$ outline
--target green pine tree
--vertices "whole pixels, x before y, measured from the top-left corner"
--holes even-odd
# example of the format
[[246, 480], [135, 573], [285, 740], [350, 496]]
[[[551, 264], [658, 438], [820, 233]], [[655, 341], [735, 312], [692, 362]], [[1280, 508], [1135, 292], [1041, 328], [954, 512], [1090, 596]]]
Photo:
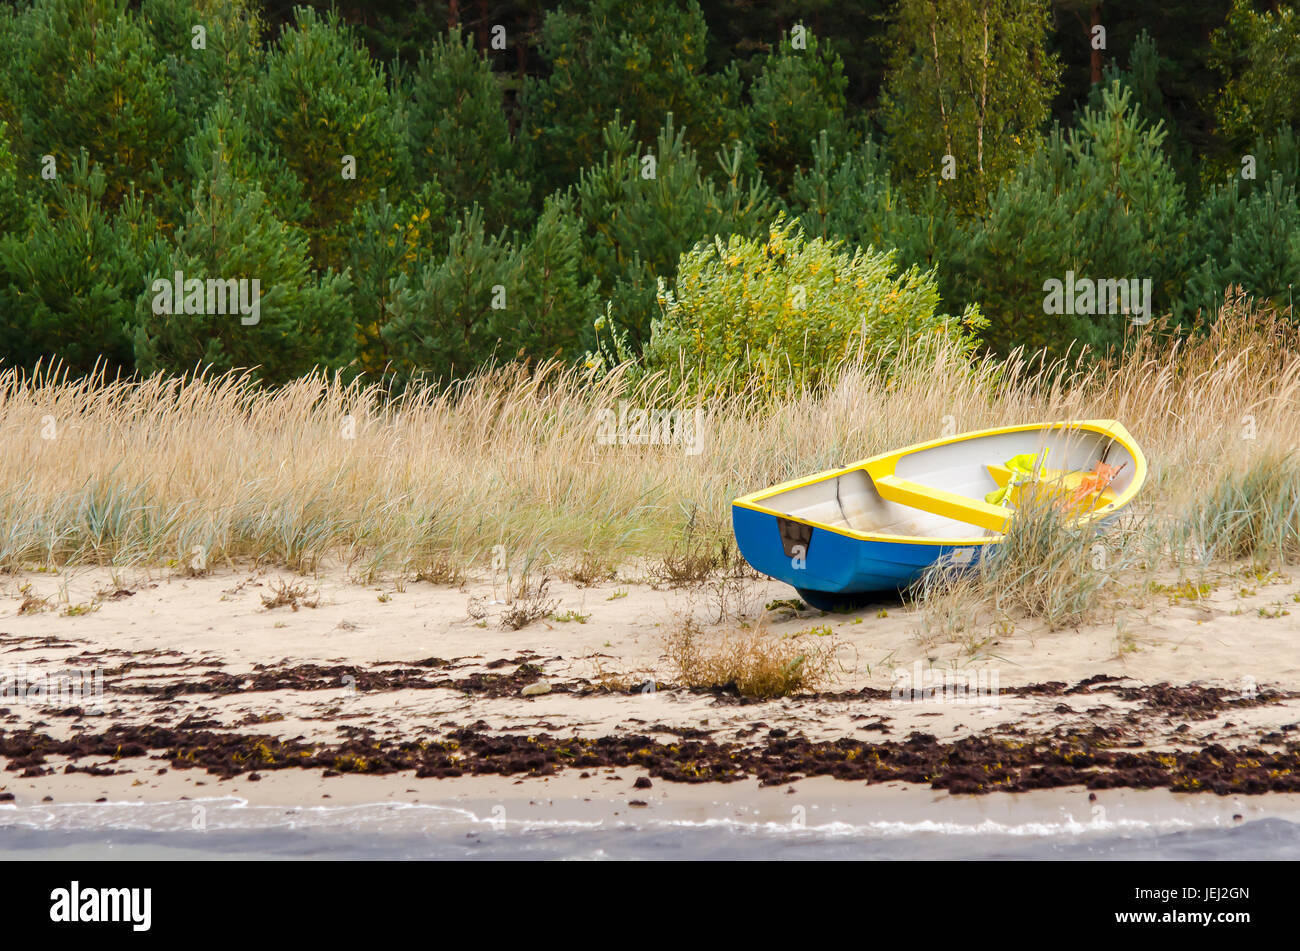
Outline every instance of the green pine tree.
[[[347, 277], [329, 272], [320, 277], [313, 272], [305, 235], [295, 226], [277, 219], [258, 184], [237, 179], [233, 166], [216, 151], [209, 174], [194, 186], [191, 210], [175, 235], [169, 252], [151, 275], [148, 293], [140, 296], [134, 350], [141, 371], [189, 372], [206, 365], [218, 371], [256, 367], [257, 378], [280, 383], [318, 367], [334, 370], [350, 362], [353, 346]], [[199, 301], [205, 313], [179, 313], [165, 301], [176, 296], [174, 273], [181, 272], [185, 281], [247, 281], [249, 304], [257, 294], [258, 314], [238, 312], [228, 296], [224, 304], [205, 291]], [[173, 281], [170, 288], [160, 286], [159, 281]]]
[[530, 79], [524, 90], [525, 130], [536, 150], [539, 176], [549, 189], [572, 183], [582, 168], [600, 161], [603, 128], [618, 114], [641, 129], [658, 129], [670, 112], [676, 116], [678, 126], [687, 130], [690, 142], [708, 156], [739, 137], [740, 78], [734, 68], [712, 75], [705, 71], [707, 28], [696, 0], [672, 0], [648, 6], [617, 0], [584, 0], [569, 10], [554, 10], [547, 15], [540, 36], [540, 52], [549, 69], [544, 79]]
[[408, 130], [414, 173], [419, 182], [435, 177], [458, 213], [476, 203], [483, 208], [486, 225], [491, 229], [520, 224], [529, 217], [530, 191], [527, 165], [512, 135], [502, 104], [502, 93], [489, 62], [473, 48], [473, 41], [457, 29], [435, 40], [428, 53], [422, 53], [409, 83]]
[[674, 277], [678, 258], [697, 242], [735, 233], [760, 235], [778, 209], [762, 178], [743, 178], [743, 148], [738, 142], [729, 156], [721, 156], [721, 185], [703, 173], [696, 155], [670, 113], [652, 148], [637, 143], [635, 125], [622, 126], [617, 118], [604, 129], [606, 154], [599, 163], [585, 170], [573, 191], [575, 211], [583, 226], [586, 268], [599, 282], [602, 296], [608, 300], [615, 324], [610, 330], [627, 335], [632, 346], [639, 349], [649, 340], [650, 322], [657, 314], [656, 279]]
[[1292, 306], [1295, 287], [1300, 286], [1300, 215], [1296, 184], [1279, 171], [1274, 171], [1261, 186], [1247, 191], [1235, 177], [1213, 191], [1196, 212], [1188, 248], [1196, 256], [1176, 312], [1190, 322], [1199, 314], [1200, 324], [1212, 322], [1228, 288], [1239, 287], [1251, 296], [1271, 299], [1280, 309]]
[[116, 209], [108, 207], [108, 177], [82, 153], [50, 186], [50, 199], [33, 205], [26, 225], [0, 237], [0, 352], [9, 364], [30, 367], [40, 360], [59, 359], [72, 373], [87, 373], [99, 363], [111, 373], [133, 369], [132, 337], [136, 299], [146, 291], [148, 270], [162, 248], [153, 219], [133, 192], [122, 196]]
[[24, 184], [20, 179], [17, 159], [12, 149], [8, 123], [0, 118], [0, 236], [22, 228], [26, 222], [28, 213], [28, 201]]
[[533, 232], [522, 248], [522, 267], [515, 305], [503, 314], [504, 321], [499, 321], [503, 336], [515, 353], [528, 357], [573, 359], [592, 345], [591, 332], [602, 308], [598, 280], [584, 275], [581, 225], [573, 211], [571, 198], [555, 196], [547, 200]]
[[1169, 309], [1180, 288], [1188, 227], [1183, 190], [1163, 150], [1164, 130], [1146, 123], [1133, 104], [1131, 90], [1115, 82], [1104, 92], [1101, 110], [1085, 109], [1076, 128], [1065, 134], [1056, 129], [1030, 162], [995, 193], [983, 229], [972, 232], [973, 247], [956, 296], [979, 301], [990, 323], [985, 336], [991, 346], [1004, 353], [1019, 345], [1033, 351], [1044, 347], [1058, 356], [1077, 342], [1103, 349], [1123, 341], [1127, 323], [1121, 316], [1045, 314], [1045, 281], [1066, 279], [1067, 270], [1087, 279], [1151, 279], [1153, 283], [1153, 315]]
[[264, 60], [260, 41], [264, 26], [259, 15], [260, 5], [250, 0], [144, 0], [140, 5], [140, 16], [156, 47], [163, 55], [168, 77], [172, 104], [186, 129], [191, 129], [220, 98], [233, 99], [254, 80]]
[[19, 154], [25, 156], [33, 173], [44, 154], [54, 156], [59, 174], [65, 174], [83, 149], [105, 175], [105, 201], [114, 206], [130, 191], [133, 183], [150, 190], [160, 187], [166, 176], [175, 171], [174, 162], [183, 129], [173, 104], [162, 53], [125, 0], [39, 0], [16, 16], [4, 31], [8, 36], [4, 57], [0, 57], [0, 91], [13, 102], [21, 120], [14, 130]]
[[1172, 134], [1178, 126], [1164, 89], [1175, 63], [1159, 55], [1154, 39], [1144, 29], [1134, 41], [1129, 53], [1129, 66], [1123, 70], [1114, 63], [1108, 64], [1103, 71], [1104, 81], [1093, 85], [1090, 90], [1089, 104], [1095, 109], [1103, 108], [1102, 95], [1113, 83], [1118, 82], [1131, 89], [1134, 103], [1145, 120], [1154, 125], [1159, 123], [1166, 133], [1164, 147], [1179, 179], [1186, 186], [1193, 186], [1197, 181], [1202, 163], [1188, 146], [1185, 140]]
[[749, 144], [757, 151], [759, 166], [766, 180], [783, 195], [789, 187], [796, 167], [804, 162], [821, 134], [825, 133], [831, 147], [843, 150], [853, 145], [853, 136], [845, 114], [847, 81], [841, 59], [814, 35], [800, 27], [797, 37], [783, 36], [778, 48], [763, 58], [762, 66], [750, 89], [750, 103], [746, 111]]
[[445, 252], [448, 238], [445, 224], [446, 200], [436, 180], [429, 180], [414, 194], [403, 199], [400, 205], [390, 201], [385, 190], [377, 198], [358, 209], [349, 243], [352, 278], [351, 299], [359, 370], [374, 374], [386, 373], [395, 359], [385, 332], [394, 298], [394, 284], [401, 275], [416, 275]]
[[257, 83], [246, 89], [246, 108], [255, 136], [283, 159], [301, 182], [310, 208], [304, 223], [308, 231], [312, 257], [318, 267], [342, 267], [347, 257], [347, 232], [357, 208], [379, 196], [379, 190], [409, 177], [409, 159], [400, 111], [381, 70], [334, 14], [321, 17], [308, 7], [296, 8], [294, 27], [282, 32]]
[[517, 320], [517, 311], [510, 311], [519, 288], [521, 257], [517, 247], [504, 232], [495, 236], [484, 229], [481, 209], [475, 208], [454, 224], [445, 253], [411, 274], [401, 273], [392, 284], [388, 319], [381, 329], [394, 374], [406, 378], [422, 375], [447, 382], [464, 377], [491, 358], [502, 354], [498, 341], [503, 314]]
[[1232, 170], [1230, 177], [1239, 183], [1244, 197], [1253, 194], [1255, 190], [1266, 186], [1273, 176], [1279, 176], [1285, 185], [1300, 189], [1300, 137], [1292, 127], [1283, 125], [1268, 133], [1258, 135], [1249, 155], [1254, 161], [1250, 177], [1246, 178], [1248, 162], [1240, 162]]
[[160, 213], [172, 228], [180, 227], [192, 206], [194, 184], [211, 177], [214, 155], [228, 168], [234, 181], [261, 187], [277, 219], [305, 227], [310, 208], [303, 185], [277, 151], [257, 139], [244, 113], [222, 96], [197, 123], [181, 148], [181, 173], [164, 189], [155, 194]]
[[898, 249], [900, 263], [948, 272], [960, 264], [964, 252], [965, 226], [934, 182], [911, 202], [892, 182], [889, 161], [881, 146], [869, 136], [861, 145], [840, 157], [823, 134], [815, 147], [811, 168], [796, 170], [789, 207], [808, 236], [842, 239], [861, 248]]

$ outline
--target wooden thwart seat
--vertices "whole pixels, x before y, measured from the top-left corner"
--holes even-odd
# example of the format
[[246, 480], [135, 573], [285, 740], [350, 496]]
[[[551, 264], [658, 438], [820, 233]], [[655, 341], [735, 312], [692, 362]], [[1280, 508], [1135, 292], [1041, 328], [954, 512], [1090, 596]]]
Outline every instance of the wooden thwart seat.
[[903, 479], [891, 474], [872, 476], [876, 490], [883, 499], [997, 532], [1003, 532], [1012, 510], [977, 499]]
[[[978, 499], [900, 478], [882, 467], [875, 473], [869, 465], [867, 471], [882, 499], [996, 532], [1003, 532], [1015, 510]], [[1039, 471], [1038, 483], [1054, 495], [1069, 496], [1089, 473], [1083, 472], [1053, 470], [1044, 468]], [[1095, 509], [1106, 508], [1117, 499], [1114, 491], [1109, 488], [1080, 504], [1080, 508]], [[1003, 465], [987, 465], [987, 470], [998, 487], [1005, 486], [1012, 477], [1012, 470]]]

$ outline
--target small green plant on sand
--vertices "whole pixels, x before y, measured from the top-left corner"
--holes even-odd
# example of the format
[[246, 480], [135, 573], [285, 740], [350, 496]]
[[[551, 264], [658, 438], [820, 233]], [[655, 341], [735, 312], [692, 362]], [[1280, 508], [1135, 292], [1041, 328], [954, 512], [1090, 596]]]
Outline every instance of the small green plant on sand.
[[1214, 585], [1207, 582], [1193, 582], [1189, 580], [1183, 580], [1174, 584], [1150, 583], [1147, 588], [1153, 593], [1166, 595], [1171, 606], [1182, 600], [1197, 601], [1204, 599], [1214, 590]]
[[557, 622], [576, 622], [584, 625], [591, 617], [591, 614], [582, 614], [574, 610], [570, 610], [560, 614], [551, 614], [550, 619]]
[[35, 594], [30, 583], [23, 583], [18, 590], [23, 599], [18, 610], [19, 615], [37, 613], [47, 610], [51, 607], [49, 599]]
[[1116, 659], [1122, 660], [1128, 653], [1136, 653], [1139, 649], [1136, 636], [1122, 621], [1116, 624]]

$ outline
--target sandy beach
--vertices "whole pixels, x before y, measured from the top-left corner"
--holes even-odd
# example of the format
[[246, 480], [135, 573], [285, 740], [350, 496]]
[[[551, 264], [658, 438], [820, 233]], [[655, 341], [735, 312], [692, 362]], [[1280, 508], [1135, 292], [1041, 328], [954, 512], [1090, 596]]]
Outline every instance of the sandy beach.
[[[961, 644], [925, 642], [914, 609], [895, 600], [841, 615], [774, 604], [792, 594], [777, 583], [747, 580], [730, 593], [737, 610], [776, 637], [815, 627], [834, 645], [838, 674], [826, 689], [770, 701], [749, 700], [724, 689], [690, 690], [675, 684], [663, 647], [664, 630], [692, 615], [708, 630], [711, 592], [619, 580], [590, 587], [554, 582], [555, 612], [517, 631], [501, 627], [501, 589], [485, 577], [458, 588], [423, 583], [360, 585], [340, 573], [303, 578], [278, 571], [124, 577], [96, 569], [12, 578], [0, 615], [4, 682], [1, 796], [16, 807], [73, 803], [174, 803], [225, 798], [268, 806], [467, 803], [467, 822], [492, 822], [496, 805], [514, 818], [547, 814], [582, 821], [621, 814], [723, 819], [736, 809], [786, 824], [801, 801], [869, 823], [874, 815], [940, 821], [949, 809], [968, 817], [1013, 810], [1018, 825], [1042, 811], [1085, 823], [1124, 787], [1137, 787], [1166, 817], [1292, 815], [1300, 703], [1300, 668], [1294, 648], [1300, 610], [1289, 613], [1300, 584], [1280, 574], [1246, 584], [1227, 566], [1209, 593], [1080, 630], [1017, 630], [988, 642], [976, 656]], [[264, 601], [284, 583], [300, 583], [300, 604], [268, 608]], [[71, 677], [86, 696], [43, 696], [32, 685], [68, 684]], [[990, 687], [985, 692], [941, 688], [953, 682]]]

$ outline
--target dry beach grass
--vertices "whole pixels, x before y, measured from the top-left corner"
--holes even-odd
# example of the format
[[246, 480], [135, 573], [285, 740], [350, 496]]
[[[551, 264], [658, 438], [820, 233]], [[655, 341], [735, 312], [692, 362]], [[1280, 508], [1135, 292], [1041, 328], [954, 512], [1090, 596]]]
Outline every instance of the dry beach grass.
[[[453, 583], [494, 566], [510, 572], [595, 577], [632, 562], [649, 566], [647, 577], [690, 584], [730, 568], [728, 505], [736, 494], [947, 432], [1047, 419], [1113, 417], [1126, 423], [1152, 463], [1148, 484], [1105, 565], [1095, 566], [1083, 538], [1023, 544], [1018, 565], [962, 583], [930, 586], [936, 626], [943, 630], [941, 596], [968, 604], [1016, 588], [1017, 602], [993, 604], [990, 617], [1036, 612], [1053, 625], [1074, 623], [1095, 601], [1096, 574], [1233, 560], [1279, 560], [1300, 553], [1300, 353], [1293, 325], [1231, 297], [1212, 334], [1187, 341], [1149, 332], [1118, 362], [1044, 366], [1028, 358], [971, 362], [940, 341], [919, 344], [890, 367], [845, 365], [828, 389], [776, 398], [748, 391], [700, 407], [699, 454], [688, 445], [625, 443], [608, 426], [624, 407], [677, 410], [691, 430], [695, 411], [687, 395], [660, 376], [638, 377], [626, 367], [600, 379], [579, 368], [507, 366], [483, 373], [449, 391], [413, 390], [392, 399], [377, 385], [309, 376], [276, 390], [257, 389], [241, 376], [130, 380], [72, 379], [53, 373], [0, 372], [0, 569], [10, 572], [88, 563], [120, 569], [164, 565], [197, 575], [218, 564], [278, 565], [305, 572], [341, 564], [355, 580], [419, 578]], [[1075, 546], [1065, 566], [1053, 551], [1061, 544]]]

